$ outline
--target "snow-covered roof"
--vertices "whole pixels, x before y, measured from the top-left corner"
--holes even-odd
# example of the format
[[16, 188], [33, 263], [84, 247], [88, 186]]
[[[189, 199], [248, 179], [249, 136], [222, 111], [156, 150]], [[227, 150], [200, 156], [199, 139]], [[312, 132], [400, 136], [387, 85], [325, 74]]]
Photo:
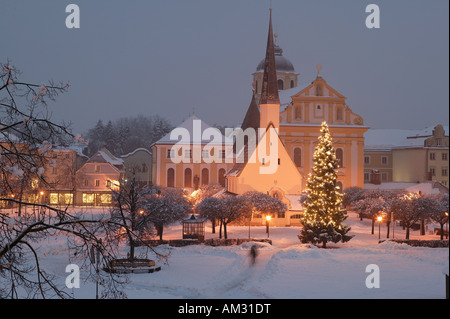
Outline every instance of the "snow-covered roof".
[[136, 149], [131, 152], [127, 154], [119, 156], [122, 158], [125, 158], [131, 156], [139, 151], [143, 151], [148, 153], [150, 155], [152, 154], [151, 151], [145, 148], [138, 148]]
[[[179, 131], [181, 132], [186, 129], [189, 134], [189, 140], [188, 144], [194, 144], [194, 137], [197, 141], [197, 136], [201, 144], [206, 144], [215, 145], [215, 143], [212, 143], [213, 139], [209, 134], [203, 135], [206, 129], [214, 129], [203, 121], [194, 115], [191, 116], [169, 133], [164, 136], [154, 144], [177, 144], [182, 139], [178, 135], [176, 129], [183, 129]], [[220, 133], [218, 129], [216, 129], [220, 134], [221, 138], [220, 145], [226, 145], [224, 144], [233, 145], [233, 140], [227, 137]], [[173, 132], [176, 139], [170, 139], [172, 132]], [[197, 127], [198, 124], [193, 123], [198, 123], [201, 125]], [[197, 129], [200, 128], [200, 130]]]
[[290, 206], [289, 210], [294, 211], [301, 211], [303, 208], [301, 202], [300, 204], [301, 195], [284, 195], [289, 201], [291, 206]]
[[[369, 129], [365, 134], [365, 149], [389, 149], [397, 147], [423, 147], [425, 140], [433, 135], [434, 126], [418, 130], [404, 129]], [[446, 136], [448, 136], [449, 126], [443, 126]]]
[[90, 158], [87, 162], [88, 163], [109, 163], [119, 171], [124, 171], [124, 163], [122, 159], [118, 158], [113, 155], [105, 148], [103, 148], [103, 149], [99, 151]]
[[378, 185], [372, 184], [364, 184], [364, 189], [377, 190], [399, 190], [397, 191], [403, 190], [407, 192], [417, 193], [421, 192], [422, 194], [429, 195], [438, 194], [441, 192], [439, 187], [436, 187], [435, 182], [427, 181], [428, 182], [416, 183], [410, 183], [396, 182], [382, 183]]

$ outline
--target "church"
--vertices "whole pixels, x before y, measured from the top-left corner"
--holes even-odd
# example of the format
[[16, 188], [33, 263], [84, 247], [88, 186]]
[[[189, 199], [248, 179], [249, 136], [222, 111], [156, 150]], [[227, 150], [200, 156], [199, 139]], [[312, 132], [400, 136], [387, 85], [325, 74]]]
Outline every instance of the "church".
[[[368, 129], [360, 116], [353, 112], [346, 103], [346, 97], [337, 91], [320, 76], [320, 66], [317, 67], [318, 75], [309, 85], [298, 87], [299, 76], [291, 62], [283, 55], [283, 51], [275, 42], [272, 26], [272, 13], [270, 9], [269, 28], [265, 57], [258, 65], [253, 77], [253, 90], [250, 104], [241, 125], [242, 133], [252, 129], [257, 132], [257, 137], [247, 138], [240, 149], [229, 137], [223, 136], [222, 158], [233, 158], [220, 165], [207, 163], [203, 159], [196, 164], [173, 164], [168, 162], [171, 146], [166, 137], [155, 143], [152, 149], [153, 157], [153, 180], [155, 184], [172, 187], [182, 187], [194, 185], [192, 172], [197, 171], [201, 184], [210, 183], [216, 181], [225, 186], [228, 192], [234, 194], [242, 194], [248, 191], [259, 191], [278, 198], [287, 205], [288, 210], [284, 215], [274, 217], [271, 222], [276, 226], [299, 225], [301, 206], [299, 202], [300, 196], [305, 189], [307, 177], [312, 168], [314, 151], [320, 132], [321, 123], [326, 121], [330, 129], [340, 167], [338, 174], [338, 186], [342, 189], [353, 186], [364, 187], [364, 134]], [[182, 126], [187, 127], [192, 124], [184, 122]], [[164, 165], [158, 165], [164, 157]], [[201, 147], [207, 147], [204, 141]]]

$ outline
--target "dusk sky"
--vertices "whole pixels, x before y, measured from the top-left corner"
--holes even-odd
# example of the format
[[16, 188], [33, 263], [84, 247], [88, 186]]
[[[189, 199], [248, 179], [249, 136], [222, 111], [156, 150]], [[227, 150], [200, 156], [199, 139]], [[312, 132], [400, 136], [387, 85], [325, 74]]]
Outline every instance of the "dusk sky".
[[[105, 122], [122, 117], [157, 114], [178, 125], [192, 113], [209, 124], [235, 126], [241, 123], [251, 99], [252, 74], [265, 55], [270, 5], [272, 1], [274, 31], [279, 35], [278, 43], [299, 74], [300, 87], [313, 81], [317, 74], [316, 65], [322, 64], [321, 74], [329, 85], [345, 96], [352, 111], [362, 116], [366, 125], [372, 128], [392, 128], [415, 129], [449, 123], [449, 0], [397, 0], [393, 1], [319, 0], [199, 0], [105, 1], [71, 0], [38, 1], [0, 0], [0, 61], [6, 63], [7, 59], [22, 72], [22, 81], [43, 83], [49, 80], [71, 82], [70, 90], [49, 105], [55, 121], [72, 121], [74, 133], [83, 133], [100, 119]], [[372, 2], [380, 7], [381, 25], [380, 29], [368, 29], [365, 24], [366, 16], [365, 8]], [[79, 29], [66, 29], [66, 6], [71, 3], [79, 5], [81, 21]]]

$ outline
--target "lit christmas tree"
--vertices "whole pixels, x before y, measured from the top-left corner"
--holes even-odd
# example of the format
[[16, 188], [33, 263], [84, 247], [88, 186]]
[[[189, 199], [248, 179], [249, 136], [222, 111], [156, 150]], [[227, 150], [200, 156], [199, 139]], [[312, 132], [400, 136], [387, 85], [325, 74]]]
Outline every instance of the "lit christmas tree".
[[327, 123], [323, 121], [321, 129], [321, 136], [319, 136], [319, 142], [315, 150], [313, 160], [314, 163], [312, 171], [307, 180], [307, 195], [306, 199], [303, 203], [303, 212], [302, 221], [303, 227], [298, 237], [302, 243], [322, 244], [325, 249], [327, 242], [336, 243], [340, 241], [345, 242], [349, 241], [353, 236], [346, 235], [351, 228], [342, 224], [347, 217], [347, 214], [342, 205], [343, 195], [337, 185], [337, 169], [339, 168], [328, 127]]

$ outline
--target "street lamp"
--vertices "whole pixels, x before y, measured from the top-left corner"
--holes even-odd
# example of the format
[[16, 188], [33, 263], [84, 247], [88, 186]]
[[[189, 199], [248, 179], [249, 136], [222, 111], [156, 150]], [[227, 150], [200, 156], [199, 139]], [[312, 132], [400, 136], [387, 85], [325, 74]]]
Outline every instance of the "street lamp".
[[[446, 229], [446, 239], [448, 239], [448, 234], [449, 236], [448, 230], [449, 232], [448, 227], [449, 221], [447, 218]], [[445, 216], [448, 218], [449, 217], [449, 213], [447, 212], [445, 212]]]
[[379, 223], [379, 241], [380, 239], [380, 230], [381, 226], [382, 216], [378, 216], [377, 219]]
[[269, 221], [271, 220], [271, 216], [270, 215], [266, 215], [266, 232], [268, 235], [268, 239], [269, 237]]

